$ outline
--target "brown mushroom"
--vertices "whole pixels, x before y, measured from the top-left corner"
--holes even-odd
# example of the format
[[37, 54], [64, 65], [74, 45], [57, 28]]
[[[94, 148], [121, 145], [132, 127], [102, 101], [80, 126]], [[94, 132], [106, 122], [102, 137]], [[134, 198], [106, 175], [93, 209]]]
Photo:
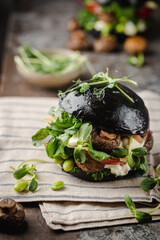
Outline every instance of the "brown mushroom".
[[84, 30], [78, 29], [80, 30], [77, 30], [73, 32], [72, 31], [71, 38], [81, 40], [85, 39], [87, 36], [86, 37], [86, 32]]
[[112, 23], [116, 22], [116, 18], [114, 14], [115, 13], [103, 12], [100, 14], [99, 13], [98, 19], [103, 21], [107, 23]]
[[116, 36], [109, 34], [111, 35], [109, 35], [105, 37], [101, 37], [98, 39], [94, 41], [94, 47], [95, 51], [100, 52], [110, 52], [114, 50], [117, 46], [117, 40]]
[[67, 43], [67, 47], [72, 50], [86, 50], [90, 48], [90, 44], [88, 39], [87, 38], [86, 34], [84, 30], [77, 30], [73, 32], [72, 33]]
[[0, 225], [3, 226], [9, 226], [14, 227], [19, 226], [23, 223], [25, 215], [23, 207], [21, 204], [16, 202], [12, 199], [7, 198], [0, 201]]
[[67, 27], [68, 31], [72, 31], [71, 32], [76, 30], [81, 28], [80, 27], [80, 26], [77, 20], [78, 19], [72, 18], [74, 19], [70, 19], [68, 22]]
[[93, 146], [93, 148], [97, 150], [102, 151], [109, 153], [115, 148], [118, 148], [121, 142], [121, 138], [120, 135], [110, 133], [104, 132], [106, 131], [101, 130], [99, 134], [98, 132], [94, 127], [91, 134], [91, 139]]
[[128, 53], [132, 55], [136, 55], [137, 54], [145, 51], [147, 47], [147, 41], [144, 37], [138, 36], [132, 36], [134, 37], [129, 37], [125, 40], [124, 44], [124, 48]]

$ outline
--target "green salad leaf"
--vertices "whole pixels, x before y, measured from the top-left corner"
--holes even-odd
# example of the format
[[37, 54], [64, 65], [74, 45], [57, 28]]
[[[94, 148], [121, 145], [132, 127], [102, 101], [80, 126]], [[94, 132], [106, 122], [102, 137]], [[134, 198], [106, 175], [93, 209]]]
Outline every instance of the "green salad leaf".
[[109, 159], [112, 157], [110, 155], [104, 152], [98, 151], [93, 149], [91, 140], [88, 145], [88, 152], [91, 157], [96, 160], [101, 161], [105, 159]]
[[114, 148], [112, 151], [111, 155], [116, 158], [122, 158], [126, 157], [127, 153], [128, 155], [128, 150], [127, 149], [119, 148]]
[[141, 183], [141, 188], [145, 191], [147, 192], [152, 189], [156, 186], [157, 182], [155, 178], [146, 178], [148, 179], [144, 179]]
[[86, 156], [84, 150], [80, 147], [78, 147], [74, 149], [74, 158], [77, 162], [84, 163], [86, 159]]
[[33, 145], [38, 147], [39, 146], [40, 146], [51, 139], [52, 137], [52, 135], [50, 135], [50, 131], [48, 129], [44, 128], [40, 129], [33, 137], [32, 135], [32, 139]]

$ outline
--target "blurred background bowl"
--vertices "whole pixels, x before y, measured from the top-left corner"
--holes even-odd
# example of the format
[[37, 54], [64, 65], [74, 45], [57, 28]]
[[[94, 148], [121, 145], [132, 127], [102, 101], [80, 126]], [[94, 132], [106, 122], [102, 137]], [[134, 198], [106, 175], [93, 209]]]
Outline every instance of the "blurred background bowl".
[[[19, 74], [19, 75], [23, 77], [23, 79], [27, 81], [32, 84], [36, 85], [40, 87], [44, 87], [48, 88], [50, 87], [55, 88], [60, 87], [66, 85], [72, 81], [78, 79], [79, 77], [82, 73], [84, 68], [84, 64], [80, 64], [76, 69], [74, 69], [67, 73], [48, 74], [33, 72], [29, 71], [27, 68], [20, 66], [16, 63], [16, 67]], [[74, 52], [74, 51], [66, 49], [44, 49], [43, 51], [47, 53], [53, 54], [60, 54], [68, 56], [73, 54]]]

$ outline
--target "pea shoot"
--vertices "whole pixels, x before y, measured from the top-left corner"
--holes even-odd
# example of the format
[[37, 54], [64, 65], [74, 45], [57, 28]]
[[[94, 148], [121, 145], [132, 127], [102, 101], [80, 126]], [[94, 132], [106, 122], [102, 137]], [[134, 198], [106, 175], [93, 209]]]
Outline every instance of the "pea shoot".
[[[45, 160], [35, 159], [30, 159], [25, 161], [20, 164], [19, 165], [16, 170], [15, 168], [11, 166], [11, 168], [14, 172], [13, 173], [14, 178], [20, 180], [21, 178], [21, 181], [18, 181], [14, 186], [14, 190], [17, 192], [25, 192], [29, 191], [34, 192], [38, 187], [38, 183], [36, 179], [38, 178], [36, 173], [34, 172], [38, 170], [36, 170], [35, 165], [27, 162], [39, 162], [46, 163], [46, 161]], [[31, 175], [32, 177], [28, 179], [24, 179], [24, 177], [27, 175]], [[30, 184], [27, 183], [30, 182]], [[28, 188], [29, 185], [29, 190]]]
[[[157, 178], [151, 177], [144, 179], [141, 183], [141, 188], [146, 192], [147, 192], [152, 189], [154, 189], [154, 187], [158, 184], [160, 187], [160, 176]], [[156, 172], [160, 175], [159, 169], [160, 167], [160, 163], [156, 168]]]
[[[89, 82], [84, 82], [79, 79], [76, 82], [75, 80], [75, 84], [76, 86], [70, 89], [69, 89], [65, 92], [59, 91], [59, 92], [58, 96], [61, 97], [65, 96], [66, 93], [74, 91], [78, 91], [83, 94], [89, 90], [90, 88], [90, 86], [95, 86], [93, 94], [95, 95], [98, 100], [101, 100], [103, 97], [105, 93], [105, 89], [108, 88], [112, 89], [113, 88], [117, 88], [127, 99], [133, 103], [134, 103], [134, 101], [122, 88], [118, 83], [119, 82], [127, 82], [137, 86], [137, 83], [134, 81], [129, 79], [130, 76], [126, 76], [119, 78], [114, 78], [109, 76], [109, 72], [108, 67], [106, 73], [102, 72], [100, 72], [94, 75], [93, 76], [90, 80]], [[102, 85], [102, 88], [99, 88], [101, 85]], [[98, 89], [97, 86], [98, 86], [99, 86]]]
[[155, 208], [149, 212], [145, 212], [139, 211], [137, 210], [135, 204], [132, 199], [128, 194], [125, 194], [124, 199], [127, 207], [129, 208], [131, 212], [138, 222], [143, 223], [151, 222], [152, 220], [152, 216], [150, 214], [154, 212], [160, 208], [160, 204]]
[[19, 56], [14, 56], [14, 60], [21, 68], [25, 68], [27, 71], [36, 73], [49, 74], [66, 74], [78, 68], [83, 66], [85, 64], [89, 71], [93, 72], [93, 68], [87, 58], [79, 53], [78, 51], [71, 54], [69, 56], [64, 54], [50, 54], [44, 51], [40, 51], [36, 49], [35, 48], [25, 44], [23, 44], [18, 48]]

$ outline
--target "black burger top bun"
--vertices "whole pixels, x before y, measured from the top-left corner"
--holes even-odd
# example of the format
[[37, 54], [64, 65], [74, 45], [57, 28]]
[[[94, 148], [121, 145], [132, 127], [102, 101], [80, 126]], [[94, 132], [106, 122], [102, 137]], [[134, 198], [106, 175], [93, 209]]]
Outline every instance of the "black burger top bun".
[[104, 96], [99, 100], [93, 93], [95, 87], [99, 89], [99, 84], [92, 87], [84, 94], [80, 94], [79, 92], [75, 91], [68, 92], [63, 98], [61, 98], [59, 103], [60, 107], [70, 114], [83, 121], [91, 123], [95, 128], [104, 130], [110, 133], [122, 134], [133, 135], [141, 135], [145, 134], [148, 130], [149, 126], [149, 116], [148, 111], [143, 101], [137, 94], [127, 87], [120, 84], [118, 84], [134, 101], [134, 103], [130, 101], [116, 88], [106, 88]]

